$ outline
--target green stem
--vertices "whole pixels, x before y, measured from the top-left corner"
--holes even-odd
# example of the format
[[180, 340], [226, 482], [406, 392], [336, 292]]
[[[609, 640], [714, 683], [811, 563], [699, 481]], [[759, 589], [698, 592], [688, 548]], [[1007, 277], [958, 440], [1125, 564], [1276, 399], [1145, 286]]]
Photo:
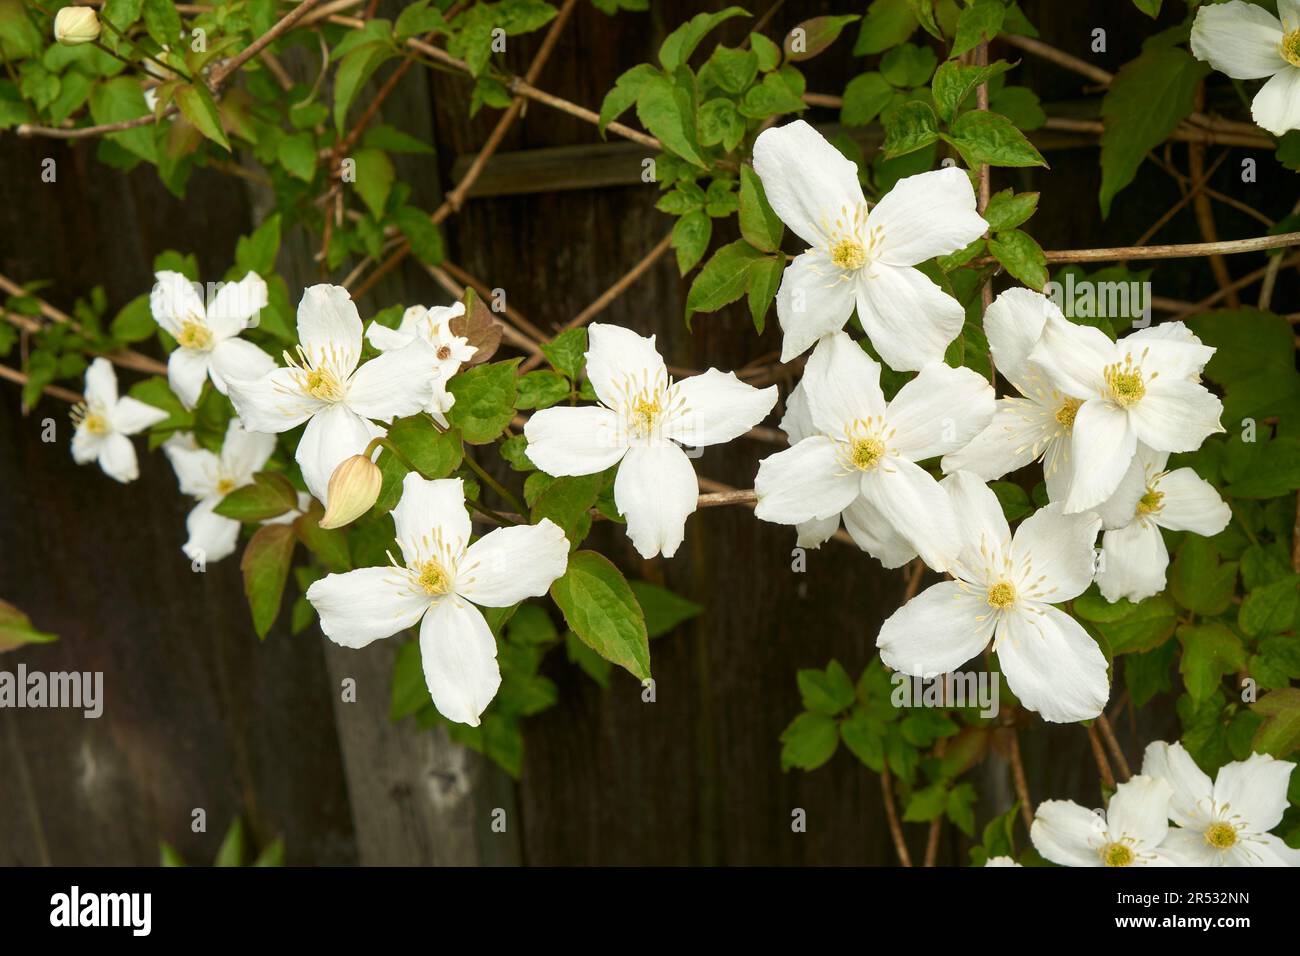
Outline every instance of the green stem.
[[476, 463], [470, 455], [466, 455], [463, 460], [479, 478], [512, 506], [521, 515], [526, 514], [527, 510], [520, 501], [495, 479]]

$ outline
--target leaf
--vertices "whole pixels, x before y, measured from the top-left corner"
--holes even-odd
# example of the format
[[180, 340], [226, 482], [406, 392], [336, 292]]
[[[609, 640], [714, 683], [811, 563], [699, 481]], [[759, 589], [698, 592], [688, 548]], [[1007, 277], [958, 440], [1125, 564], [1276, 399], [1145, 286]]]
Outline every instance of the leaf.
[[176, 87], [175, 98], [182, 114], [203, 136], [230, 152], [231, 147], [222, 128], [219, 113], [210, 93], [204, 84], [182, 84]]
[[841, 722], [839, 728], [841, 739], [859, 761], [877, 773], [881, 772], [884, 766], [884, 740], [881, 726], [861, 711], [855, 711], [848, 718]]
[[783, 772], [793, 768], [809, 771], [825, 764], [834, 754], [839, 742], [839, 733], [836, 721], [830, 716], [806, 712], [799, 715], [785, 728], [780, 737], [782, 745], [781, 764]]
[[884, 118], [885, 136], [882, 148], [886, 156], [894, 157], [913, 152], [936, 141], [939, 137], [936, 117], [932, 108], [926, 103], [919, 101], [909, 101], [899, 106]]
[[239, 867], [243, 865], [245, 840], [242, 819], [236, 815], [223, 839], [213, 863], [213, 867]]
[[765, 327], [766, 315], [778, 291], [785, 267], [785, 261], [783, 256], [757, 258], [751, 265], [747, 281], [748, 305], [756, 332], [761, 336]]
[[572, 550], [579, 546], [586, 537], [592, 521], [590, 512], [605, 483], [603, 472], [573, 477], [559, 477], [542, 492], [532, 504], [530, 520], [535, 525], [545, 518], [549, 518], [563, 530]]
[[427, 265], [439, 265], [444, 257], [444, 248], [440, 230], [424, 212], [409, 206], [403, 206], [394, 213], [396, 224], [411, 245], [412, 252], [419, 261]]
[[907, 40], [916, 29], [918, 22], [909, 0], [872, 0], [862, 20], [853, 51], [853, 56], [863, 56], [880, 53]]
[[550, 407], [569, 397], [571, 390], [570, 382], [563, 376], [553, 371], [539, 369], [520, 376], [518, 382], [518, 393], [516, 405], [520, 409], [542, 409]]
[[277, 159], [290, 175], [309, 183], [314, 177], [317, 166], [317, 160], [313, 137], [309, 132], [303, 131], [291, 136], [285, 136], [279, 142], [277, 148]]
[[895, 90], [879, 72], [867, 72], [854, 77], [845, 87], [841, 111], [841, 122], [846, 126], [863, 126], [875, 119], [892, 101], [896, 94]]
[[730, 48], [720, 45], [714, 50], [706, 65], [709, 78], [725, 91], [739, 95], [754, 81], [758, 71], [758, 55], [752, 50]]
[[[96, 124], [111, 124], [139, 118], [150, 113], [138, 81], [135, 77], [120, 76], [96, 85], [89, 96], [90, 113]], [[107, 139], [142, 159], [152, 163], [157, 163], [157, 151], [152, 124], [109, 134]]]
[[1290, 577], [1255, 588], [1246, 595], [1239, 610], [1238, 626], [1246, 635], [1255, 636], [1290, 630], [1295, 623], [1300, 607], [1300, 594], [1297, 590], [1300, 578], [1292, 574]]
[[254, 232], [238, 239], [235, 252], [236, 271], [242, 275], [250, 271], [262, 275], [273, 273], [281, 242], [281, 214], [273, 213]]
[[630, 581], [630, 586], [643, 612], [649, 637], [653, 638], [661, 636], [670, 632], [683, 622], [699, 615], [705, 610], [703, 606], [680, 596], [664, 588], [646, 581]]
[[1194, 109], [1196, 88], [1210, 70], [1210, 65], [1197, 60], [1180, 47], [1164, 46], [1149, 49], [1121, 68], [1108, 88], [1102, 104], [1103, 131], [1100, 142], [1102, 178], [1099, 197], [1103, 216], [1108, 216], [1114, 196], [1130, 183], [1147, 152], [1161, 144]]
[[932, 89], [936, 112], [944, 122], [951, 122], [965, 101], [975, 89], [993, 77], [1004, 73], [1011, 68], [1011, 64], [1001, 61], [983, 66], [969, 66], [950, 59], [939, 67], [933, 78]]
[[995, 233], [1012, 229], [1027, 221], [1035, 213], [1039, 199], [1039, 193], [1031, 192], [1016, 194], [1009, 188], [993, 194], [983, 215], [989, 226], [989, 231]]
[[150, 337], [158, 330], [158, 326], [152, 315], [149, 293], [145, 293], [132, 300], [117, 313], [110, 326], [110, 334], [115, 340], [126, 343], [139, 342]]
[[753, 119], [764, 119], [785, 113], [800, 112], [805, 108], [801, 91], [793, 88], [783, 72], [765, 74], [763, 81], [747, 90], [740, 104], [740, 113], [744, 116]]
[[1182, 606], [1200, 615], [1218, 615], [1227, 609], [1234, 594], [1237, 566], [1234, 562], [1220, 563], [1215, 547], [1209, 540], [1198, 535], [1188, 535], [1179, 548], [1170, 571], [1170, 584], [1174, 599]]
[[840, 16], [820, 16], [811, 18], [800, 23], [791, 30], [784, 40], [783, 47], [787, 61], [798, 62], [813, 58], [830, 46], [838, 37], [846, 25], [860, 19], [859, 15], [842, 15]]
[[1074, 601], [1074, 611], [1079, 617], [1094, 623], [1110, 645], [1113, 654], [1134, 653], [1149, 651], [1160, 646], [1173, 634], [1176, 623], [1176, 608], [1166, 595], [1158, 594], [1136, 604], [1123, 600], [1112, 604], [1097, 596], [1084, 595]]
[[672, 242], [680, 274], [684, 276], [688, 272], [699, 262], [707, 248], [712, 234], [712, 220], [703, 210], [697, 209], [689, 212], [679, 218], [672, 231]]
[[927, 822], [938, 818], [944, 814], [947, 806], [947, 791], [941, 782], [913, 792], [906, 804], [902, 819], [906, 822]]
[[264, 639], [277, 617], [296, 539], [293, 529], [287, 525], [263, 525], [252, 537], [245, 548], [241, 560], [244, 589], [257, 635]]
[[519, 358], [470, 368], [461, 372], [448, 381], [447, 389], [455, 398], [455, 403], [447, 414], [449, 422], [460, 429], [463, 439], [472, 444], [484, 444], [494, 441], [514, 417], [517, 391], [516, 370]]
[[1021, 486], [1005, 481], [988, 482], [988, 488], [994, 492], [1002, 508], [1004, 514], [1008, 522], [1013, 522], [1028, 515], [1034, 510], [1027, 494]]
[[757, 249], [767, 252], [779, 252], [784, 230], [783, 224], [768, 202], [760, 178], [750, 165], [742, 165], [740, 173], [739, 224], [742, 237]]
[[146, 29], [152, 39], [161, 46], [170, 47], [177, 45], [182, 29], [181, 19], [172, 0], [144, 0], [143, 13]]
[[815, 713], [833, 716], [853, 705], [856, 698], [854, 685], [848, 674], [837, 661], [832, 660], [824, 671], [817, 669], [800, 669], [796, 676], [804, 708]]
[[1162, 0], [1133, 0], [1134, 4], [1141, 12], [1154, 19], [1158, 16], [1162, 5]]
[[604, 136], [607, 126], [635, 103], [646, 80], [662, 75], [649, 64], [639, 64], [621, 74], [615, 82], [615, 86], [607, 93], [602, 103], [597, 124], [599, 132]]
[[1238, 636], [1216, 621], [1205, 624], [1179, 626], [1177, 634], [1184, 650], [1178, 667], [1192, 700], [1205, 701], [1220, 687], [1223, 676], [1244, 668], [1246, 664], [1245, 648]]
[[998, 166], [1011, 167], [1048, 166], [1040, 153], [1006, 117], [990, 111], [975, 110], [964, 113], [955, 120], [943, 138], [957, 149], [970, 167], [975, 167], [982, 163]]
[[1044, 253], [1038, 243], [1026, 233], [1017, 228], [996, 235], [988, 241], [988, 249], [1008, 271], [1014, 277], [1030, 288], [1041, 292], [1049, 277]]
[[950, 55], [955, 58], [975, 48], [979, 43], [993, 40], [1001, 29], [1005, 13], [1004, 0], [972, 0], [969, 6], [962, 10], [957, 21], [956, 33]]
[[541, 348], [548, 361], [556, 371], [573, 381], [579, 378], [585, 365], [585, 356], [588, 340], [586, 328], [575, 328], [566, 331], [555, 337], [551, 342], [542, 344]]
[[386, 44], [372, 41], [349, 51], [342, 59], [334, 79], [334, 104], [333, 113], [336, 130], [342, 135], [350, 105], [362, 87], [380, 65], [395, 55], [392, 48]]
[[43, 644], [58, 640], [56, 635], [38, 630], [33, 626], [27, 614], [8, 602], [0, 600], [0, 652], [8, 651], [27, 644]]
[[737, 16], [750, 16], [749, 12], [740, 7], [732, 6], [715, 13], [700, 13], [670, 33], [660, 47], [659, 60], [666, 71], [673, 72], [680, 66], [686, 64], [693, 52], [706, 35], [722, 22]]
[[395, 172], [391, 160], [383, 151], [376, 149], [360, 149], [354, 155], [356, 178], [355, 185], [358, 193], [375, 219], [381, 219], [395, 178]]
[[1278, 759], [1286, 758], [1300, 748], [1300, 689], [1290, 687], [1272, 691], [1259, 699], [1252, 707], [1253, 712], [1264, 717], [1254, 737], [1253, 746], [1256, 751], [1269, 754]]
[[581, 640], [605, 659], [627, 670], [640, 681], [650, 679], [650, 659], [646, 625], [640, 606], [622, 574], [609, 560], [592, 551], [579, 551], [571, 555], [566, 573], [551, 585], [550, 594], [563, 613], [567, 624]]
[[738, 299], [747, 289], [749, 271], [755, 262], [764, 257], [746, 241], [740, 240], [719, 248], [697, 275], [687, 295], [685, 316], [688, 327], [692, 315], [698, 311], [713, 312]]
[[236, 489], [227, 494], [212, 510], [220, 516], [247, 523], [262, 522], [282, 515], [297, 508], [297, 491], [285, 476], [277, 472], [261, 471], [253, 476], [253, 483]]
[[641, 87], [637, 100], [637, 115], [641, 122], [663, 145], [668, 151], [701, 168], [707, 168], [707, 163], [701, 158], [695, 122], [695, 106], [692, 92], [686, 83], [665, 75], [657, 75], [647, 79]]

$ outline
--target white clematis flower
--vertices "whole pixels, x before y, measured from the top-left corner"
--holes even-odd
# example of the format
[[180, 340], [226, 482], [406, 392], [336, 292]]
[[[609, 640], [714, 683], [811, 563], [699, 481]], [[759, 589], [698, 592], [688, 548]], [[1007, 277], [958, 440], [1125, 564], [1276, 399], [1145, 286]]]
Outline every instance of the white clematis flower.
[[1278, 0], [1279, 19], [1258, 5], [1235, 0], [1222, 4], [1208, 4], [1200, 7], [1191, 31], [1190, 44], [1192, 52], [1198, 59], [1209, 62], [1215, 69], [1235, 79], [1244, 80], [1270, 78], [1255, 95], [1252, 105], [1252, 116], [1258, 125], [1277, 136], [1300, 127], [1300, 0]]
[[919, 554], [934, 570], [947, 571], [957, 559], [961, 540], [950, 499], [935, 479], [915, 462], [957, 450], [987, 425], [994, 409], [994, 393], [987, 381], [971, 370], [934, 363], [926, 367], [887, 404], [879, 385], [880, 367], [843, 331], [823, 338], [808, 361], [801, 385], [808, 409], [805, 424], [799, 404], [793, 404], [782, 424], [797, 444], [762, 461], [755, 481], [757, 518], [800, 527], [802, 540], [832, 535], [841, 515], [854, 542], [890, 567], [897, 567]]
[[433, 352], [421, 338], [358, 366], [362, 350], [362, 324], [354, 303], [345, 288], [321, 284], [306, 289], [298, 309], [297, 326], [300, 343], [296, 358], [285, 355], [289, 367], [276, 367], [259, 379], [229, 379], [229, 395], [246, 430], [278, 434], [308, 422], [295, 455], [307, 487], [313, 496], [326, 505], [328, 481], [336, 466], [350, 456], [362, 453], [371, 439], [385, 433], [373, 420], [385, 422], [421, 411], [430, 401], [436, 372]]
[[1096, 509], [1103, 523], [1102, 556], [1095, 579], [1103, 596], [1112, 603], [1122, 598], [1137, 602], [1164, 590], [1169, 556], [1160, 528], [1212, 536], [1225, 529], [1232, 513], [1217, 491], [1189, 467], [1165, 472], [1168, 453], [1153, 451], [1140, 443], [1132, 463], [1113, 497]]
[[128, 437], [168, 418], [165, 411], [128, 396], [119, 397], [117, 379], [111, 363], [101, 356], [92, 361], [85, 374], [84, 401], [73, 407], [72, 414], [75, 430], [71, 445], [74, 460], [81, 465], [96, 460], [104, 472], [119, 482], [128, 483], [138, 478], [138, 458]]
[[544, 472], [557, 477], [593, 474], [618, 465], [614, 488], [616, 506], [626, 518], [628, 534], [641, 557], [673, 557], [684, 537], [685, 520], [696, 510], [699, 492], [696, 474], [682, 446], [697, 447], [725, 443], [745, 433], [765, 417], [778, 399], [776, 386], [758, 389], [715, 369], [675, 382], [670, 379], [652, 336], [643, 337], [618, 325], [594, 324], [590, 327], [586, 371], [601, 405], [584, 407], [553, 407], [536, 412], [525, 425], [528, 457]]
[[223, 284], [205, 308], [198, 284], [175, 272], [164, 271], [156, 274], [156, 283], [150, 295], [150, 305], [154, 320], [179, 343], [168, 359], [168, 376], [170, 387], [186, 408], [193, 408], [198, 401], [205, 381], [210, 377], [216, 389], [225, 395], [227, 378], [255, 379], [275, 369], [275, 360], [255, 345], [240, 338], [240, 334], [267, 303], [267, 288], [263, 278], [250, 271], [241, 281]]
[[1010, 857], [1006, 856], [996, 856], [988, 859], [984, 865], [986, 867], [1021, 867], [1022, 865]]
[[1172, 792], [1169, 783], [1149, 776], [1137, 775], [1117, 787], [1104, 816], [1070, 801], [1046, 801], [1039, 805], [1030, 831], [1031, 841], [1042, 856], [1057, 864], [1070, 867], [1179, 866], [1162, 847], [1168, 831], [1168, 813]]
[[398, 328], [394, 329], [372, 322], [366, 330], [366, 338], [374, 347], [382, 352], [405, 347], [418, 337], [426, 342], [435, 354], [437, 372], [430, 401], [425, 409], [445, 428], [448, 424], [445, 414], [454, 405], [455, 397], [447, 391], [446, 384], [477, 353], [477, 348], [468, 344], [467, 338], [453, 334], [449, 324], [451, 319], [465, 314], [464, 304], [459, 302], [449, 307], [433, 307], [413, 306], [406, 309]]
[[1113, 343], [1100, 329], [1064, 322], [1047, 322], [1028, 359], [1043, 370], [1053, 388], [1080, 401], [1073, 418], [1070, 452], [1071, 477], [1064, 510], [1073, 514], [1097, 507], [1112, 496], [1132, 462], [1139, 441], [1153, 449], [1166, 452], [1195, 451], [1209, 434], [1221, 431], [1222, 402], [1199, 383], [1200, 372], [1216, 350], [1203, 344], [1181, 321], [1141, 329]]
[[240, 522], [217, 514], [213, 510], [228, 493], [252, 483], [254, 474], [262, 470], [275, 448], [276, 440], [274, 435], [246, 431], [236, 418], [229, 423], [219, 456], [191, 441], [168, 439], [163, 448], [177, 476], [181, 491], [198, 499], [186, 520], [188, 539], [181, 549], [191, 561], [216, 562], [234, 552], [239, 536]]
[[1026, 707], [1052, 722], [1072, 722], [1097, 717], [1108, 698], [1107, 662], [1094, 640], [1075, 619], [1053, 605], [1073, 599], [1087, 588], [1093, 577], [1093, 545], [1101, 520], [1095, 515], [1064, 515], [1056, 502], [1023, 520], [1013, 538], [996, 495], [974, 475], [960, 471], [943, 480], [960, 526], [961, 553], [951, 572], [955, 580], [934, 585], [904, 605], [884, 623], [877, 640], [883, 664], [912, 676], [930, 677], [950, 671], [979, 654], [991, 640], [1009, 687]]
[[1164, 780], [1173, 789], [1168, 815], [1178, 827], [1170, 829], [1161, 849], [1183, 866], [1300, 866], [1300, 850], [1291, 849], [1278, 837], [1268, 832], [1279, 824], [1288, 805], [1288, 782], [1295, 764], [1254, 753], [1247, 760], [1230, 763], [1220, 768], [1214, 782], [1200, 769], [1180, 743], [1169, 744], [1157, 740], [1145, 749], [1142, 774]]
[[474, 726], [500, 686], [496, 641], [482, 613], [474, 605], [505, 608], [529, 597], [543, 596], [567, 568], [569, 544], [562, 530], [547, 518], [536, 525], [499, 528], [470, 544], [471, 527], [460, 479], [427, 480], [412, 472], [404, 480], [402, 496], [392, 513], [404, 566], [372, 567], [327, 576], [313, 583], [305, 595], [319, 614], [322, 631], [337, 644], [356, 649], [420, 623], [419, 645], [427, 686], [437, 710], [449, 720]]
[[753, 163], [771, 206], [783, 222], [811, 247], [786, 268], [777, 297], [777, 312], [784, 334], [782, 361], [787, 362], [804, 352], [823, 336], [841, 329], [856, 307], [860, 321], [884, 363], [897, 370], [919, 370], [924, 364], [942, 359], [946, 347], [959, 333], [964, 321], [963, 307], [914, 267], [933, 258], [962, 249], [985, 232], [988, 224], [977, 213], [974, 191], [964, 170], [949, 167], [904, 178], [869, 211], [855, 166], [810, 125], [800, 120], [762, 132], [755, 142]]

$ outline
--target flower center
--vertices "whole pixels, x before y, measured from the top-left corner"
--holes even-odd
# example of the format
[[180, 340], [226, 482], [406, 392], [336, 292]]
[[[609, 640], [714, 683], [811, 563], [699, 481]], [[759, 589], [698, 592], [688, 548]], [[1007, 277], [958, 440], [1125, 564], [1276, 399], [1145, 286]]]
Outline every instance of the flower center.
[[1146, 391], [1141, 368], [1133, 366], [1131, 356], [1126, 356], [1123, 364], [1115, 363], [1105, 369], [1105, 379], [1112, 401], [1123, 408], [1131, 407], [1144, 397]]
[[70, 415], [75, 428], [84, 429], [88, 434], [99, 436], [109, 434], [110, 426], [106, 416], [98, 412], [92, 412], [84, 402], [79, 402], [72, 407]]
[[836, 267], [843, 270], [854, 271], [859, 269], [866, 263], [867, 253], [861, 242], [853, 238], [843, 238], [834, 243], [830, 251], [830, 258]]
[[451, 350], [449, 346], [444, 344], [437, 349], [436, 356], [438, 359], [444, 361], [450, 358], [451, 354]]
[[879, 438], [866, 436], [857, 438], [853, 441], [850, 452], [850, 461], [856, 469], [864, 471], [874, 468], [885, 454], [885, 445]]
[[210, 349], [213, 344], [213, 335], [203, 322], [195, 319], [187, 319], [182, 325], [177, 337], [178, 343], [186, 349], [204, 351]]
[[1132, 850], [1126, 843], [1112, 842], [1103, 846], [1099, 852], [1104, 865], [1110, 867], [1118, 867], [1129, 866], [1134, 862], [1135, 856]]
[[329, 369], [325, 367], [312, 369], [307, 375], [305, 389], [308, 393], [319, 400], [329, 402], [337, 402], [343, 397], [343, 391], [341, 385], [336, 375]]
[[662, 413], [662, 407], [659, 394], [650, 395], [644, 391], [633, 400], [628, 416], [630, 430], [639, 437], [646, 437], [651, 434]]
[[1135, 514], [1139, 517], [1158, 512], [1163, 507], [1162, 503], [1164, 494], [1153, 487], [1148, 487], [1146, 493], [1140, 498], [1136, 508]]
[[1293, 66], [1300, 67], [1300, 28], [1284, 35], [1280, 45], [1280, 54]]
[[227, 495], [237, 487], [235, 481], [227, 477], [219, 480], [216, 485], [216, 490], [218, 494]]
[[429, 595], [444, 595], [451, 591], [451, 578], [446, 569], [437, 559], [430, 559], [419, 565], [418, 583]]
[[1237, 830], [1231, 824], [1224, 822], [1216, 822], [1205, 831], [1204, 836], [1207, 843], [1218, 850], [1227, 850], [1237, 843]]
[[1016, 599], [1016, 590], [1013, 584], [1003, 579], [989, 587], [987, 594], [987, 602], [990, 606], [999, 610], [1005, 610], [1014, 604]]
[[1081, 400], [1073, 398], [1066, 398], [1054, 416], [1057, 422], [1064, 428], [1066, 432], [1071, 432], [1078, 410], [1082, 404]]

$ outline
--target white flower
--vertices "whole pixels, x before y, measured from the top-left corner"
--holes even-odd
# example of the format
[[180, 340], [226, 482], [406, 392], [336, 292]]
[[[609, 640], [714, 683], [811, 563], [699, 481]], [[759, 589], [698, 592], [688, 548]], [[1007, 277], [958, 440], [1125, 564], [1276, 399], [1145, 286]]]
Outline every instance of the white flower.
[[428, 404], [435, 374], [433, 354], [426, 343], [417, 339], [402, 348], [387, 352], [358, 367], [362, 350], [362, 322], [346, 288], [321, 284], [306, 289], [296, 314], [299, 340], [296, 359], [286, 354], [287, 367], [278, 367], [256, 380], [229, 379], [229, 395], [246, 430], [278, 434], [308, 422], [295, 454], [310, 494], [327, 505], [327, 485], [335, 467], [347, 457], [362, 453], [371, 439], [385, 432], [371, 420], [390, 422], [393, 418], [415, 414]]
[[1280, 823], [1287, 804], [1288, 781], [1295, 764], [1254, 753], [1247, 760], [1230, 763], [1220, 768], [1214, 782], [1200, 769], [1180, 743], [1169, 744], [1159, 741], [1147, 745], [1141, 773], [1164, 780], [1173, 789], [1168, 815], [1178, 827], [1170, 829], [1161, 849], [1183, 866], [1300, 866], [1300, 853], [1269, 832]]
[[1022, 396], [998, 399], [991, 423], [965, 447], [943, 458], [942, 466], [946, 474], [964, 469], [989, 482], [1041, 459], [1050, 501], [1064, 500], [1068, 494], [1070, 475], [1069, 453], [1074, 417], [1082, 401], [1062, 394], [1050, 385], [1044, 373], [1028, 359], [1048, 322], [1067, 322], [1056, 306], [1048, 297], [1024, 288], [1010, 288], [997, 297], [985, 313], [984, 328], [998, 370]]
[[413, 306], [406, 309], [398, 328], [394, 330], [375, 322], [370, 323], [366, 331], [366, 338], [377, 350], [386, 351], [402, 348], [411, 343], [417, 336], [425, 341], [435, 353], [437, 374], [431, 398], [425, 409], [443, 426], [447, 425], [445, 414], [454, 405], [455, 397], [446, 390], [447, 381], [473, 358], [478, 349], [468, 344], [468, 339], [453, 334], [450, 328], [450, 320], [464, 314], [464, 304], [459, 302], [450, 307], [433, 307]]
[[1153, 451], [1140, 443], [1132, 463], [1113, 497], [1096, 509], [1105, 530], [1102, 539], [1102, 556], [1095, 579], [1103, 596], [1112, 603], [1122, 598], [1137, 602], [1164, 590], [1169, 556], [1159, 528], [1211, 536], [1224, 530], [1232, 514], [1216, 490], [1189, 467], [1165, 472], [1168, 453]]
[[1095, 515], [1064, 515], [1056, 502], [1022, 521], [1013, 537], [996, 496], [976, 476], [959, 471], [941, 483], [949, 493], [960, 528], [962, 546], [959, 559], [950, 570], [955, 580], [934, 585], [896, 611], [883, 625], [877, 640], [882, 662], [911, 676], [929, 677], [950, 671], [979, 654], [991, 640], [1008, 685], [1024, 706], [1051, 722], [1072, 722], [1097, 717], [1108, 697], [1107, 663], [1099, 647], [1076, 620], [1052, 605], [1073, 599], [1087, 588], [1093, 577], [1093, 545], [1101, 520]]
[[528, 457], [545, 473], [555, 476], [588, 475], [619, 465], [614, 487], [616, 505], [627, 520], [627, 532], [642, 557], [673, 557], [684, 537], [685, 520], [698, 506], [698, 481], [687, 455], [678, 444], [699, 447], [727, 442], [743, 434], [764, 418], [776, 402], [776, 386], [759, 390], [715, 369], [674, 383], [655, 347], [655, 336], [643, 337], [618, 325], [592, 324], [585, 369], [601, 405], [582, 407], [554, 407], [536, 412], [525, 425]]
[[1300, 127], [1300, 0], [1278, 0], [1279, 19], [1258, 5], [1234, 0], [1223, 4], [1208, 4], [1200, 7], [1191, 31], [1190, 44], [1194, 55], [1230, 77], [1240, 80], [1270, 78], [1255, 95], [1252, 105], [1252, 115], [1258, 125], [1277, 136]]
[[963, 248], [987, 231], [987, 223], [977, 214], [975, 195], [966, 172], [952, 167], [903, 178], [869, 211], [858, 179], [857, 167], [803, 120], [762, 132], [755, 142], [753, 162], [773, 210], [810, 248], [786, 268], [777, 297], [777, 312], [784, 334], [782, 361], [789, 361], [804, 352], [821, 337], [842, 328], [856, 306], [860, 322], [885, 363], [896, 370], [915, 370], [940, 358], [962, 328], [964, 308], [914, 266]]
[[168, 377], [170, 386], [186, 408], [193, 408], [199, 399], [205, 380], [210, 377], [217, 390], [225, 395], [227, 379], [256, 379], [275, 368], [275, 360], [255, 345], [238, 337], [267, 302], [267, 288], [263, 279], [251, 271], [239, 282], [223, 284], [206, 309], [199, 291], [201, 287], [176, 272], [164, 271], [156, 274], [156, 283], [151, 293], [150, 304], [154, 320], [179, 343], [168, 359]]
[[311, 584], [306, 595], [319, 614], [322, 630], [334, 643], [357, 649], [421, 622], [419, 644], [427, 686], [438, 711], [449, 720], [475, 726], [501, 683], [495, 638], [481, 612], [474, 606], [507, 607], [529, 597], [542, 596], [567, 567], [569, 544], [561, 529], [546, 518], [536, 525], [497, 528], [470, 545], [471, 525], [460, 479], [426, 480], [411, 472], [404, 479], [402, 496], [392, 513], [404, 566], [372, 567], [327, 576]]
[[274, 435], [246, 431], [236, 419], [229, 423], [219, 456], [189, 441], [170, 439], [162, 446], [177, 476], [181, 491], [198, 499], [186, 520], [188, 539], [181, 549], [192, 561], [215, 562], [234, 552], [238, 538], [241, 522], [216, 514], [213, 510], [226, 495], [238, 488], [251, 484], [255, 473], [262, 470], [274, 450], [276, 442]]
[[762, 461], [754, 484], [758, 499], [755, 513], [762, 520], [800, 526], [801, 540], [830, 537], [841, 515], [856, 543], [891, 568], [899, 566], [918, 554], [935, 570], [948, 570], [957, 558], [961, 540], [949, 497], [932, 476], [915, 462], [956, 450], [984, 428], [993, 413], [994, 393], [988, 382], [971, 370], [935, 363], [928, 365], [887, 404], [879, 385], [880, 367], [845, 332], [835, 332], [822, 340], [808, 361], [801, 385], [808, 409], [808, 423], [801, 422], [800, 402], [793, 402], [782, 425], [797, 444]]
[[983, 866], [988, 867], [1021, 867], [1022, 865], [1010, 857], [1006, 856], [990, 857]]
[[1031, 841], [1042, 856], [1059, 865], [1073, 867], [1113, 866], [1178, 866], [1161, 845], [1168, 831], [1168, 810], [1172, 793], [1169, 783], [1140, 774], [1117, 786], [1104, 816], [1070, 801], [1046, 801], [1039, 805], [1030, 831]]
[[1081, 402], [1073, 418], [1070, 452], [1071, 477], [1065, 511], [1072, 514], [1097, 507], [1112, 496], [1131, 463], [1139, 441], [1160, 452], [1195, 451], [1209, 434], [1220, 431], [1221, 401], [1199, 383], [1199, 374], [1214, 352], [1180, 322], [1143, 328], [1114, 343], [1098, 328], [1048, 321], [1029, 359], [1043, 370], [1054, 389]]
[[104, 472], [119, 482], [128, 483], [138, 478], [138, 462], [135, 450], [127, 436], [133, 435], [167, 418], [166, 411], [127, 396], [119, 397], [116, 375], [108, 359], [100, 357], [92, 361], [85, 375], [84, 402], [74, 406], [72, 413], [75, 429], [71, 445], [74, 460], [80, 465], [96, 460]]

